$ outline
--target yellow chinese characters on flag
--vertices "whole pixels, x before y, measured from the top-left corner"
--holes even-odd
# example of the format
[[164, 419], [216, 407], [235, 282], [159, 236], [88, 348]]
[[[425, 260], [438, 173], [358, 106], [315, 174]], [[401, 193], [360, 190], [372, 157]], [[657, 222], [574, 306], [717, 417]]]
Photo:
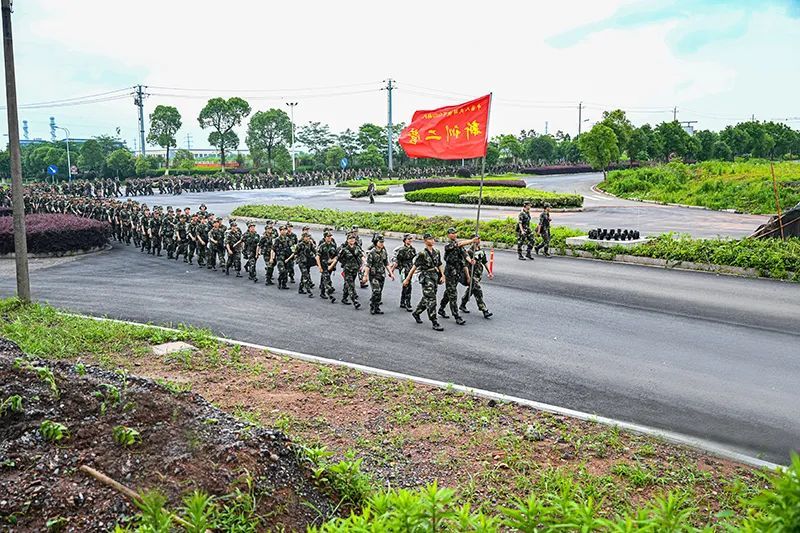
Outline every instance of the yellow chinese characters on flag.
[[410, 124], [401, 133], [399, 141], [409, 157], [419, 158], [457, 159], [482, 157], [486, 155], [488, 120], [492, 94], [458, 105], [445, 107], [433, 110], [415, 111]]

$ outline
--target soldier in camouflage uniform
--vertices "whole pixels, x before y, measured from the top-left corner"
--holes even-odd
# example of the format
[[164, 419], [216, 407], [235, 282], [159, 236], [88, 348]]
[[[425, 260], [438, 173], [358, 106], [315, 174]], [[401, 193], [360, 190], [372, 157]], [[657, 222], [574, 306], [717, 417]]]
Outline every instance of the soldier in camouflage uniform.
[[152, 243], [149, 234], [149, 221], [151, 217], [149, 209], [144, 207], [138, 221], [137, 230], [139, 232], [141, 245], [140, 252], [144, 252], [146, 250], [149, 255], [151, 253]]
[[230, 229], [226, 232], [225, 239], [225, 248], [228, 254], [226, 263], [225, 274], [229, 276], [229, 271], [232, 266], [236, 272], [236, 277], [242, 277], [241, 272], [241, 252], [243, 244], [243, 236], [241, 231], [235, 221], [230, 221]]
[[208, 241], [208, 226], [206, 220], [204, 219], [204, 215], [199, 215], [195, 230], [195, 244], [198, 258], [197, 260], [198, 268], [204, 267], [206, 262]]
[[209, 231], [208, 240], [208, 246], [207, 269], [212, 269], [216, 271], [217, 259], [219, 248], [219, 244], [224, 241], [225, 235], [224, 231], [220, 225], [220, 219], [218, 218], [213, 221], [212, 229]]
[[181, 255], [184, 257], [183, 262], [188, 263], [187, 253], [188, 249], [188, 232], [185, 214], [180, 214], [176, 223], [175, 224], [175, 254], [174, 259], [177, 261]]
[[293, 255], [298, 265], [301, 274], [300, 285], [298, 289], [298, 294], [308, 294], [308, 298], [313, 298], [312, 283], [311, 284], [310, 267], [315, 262], [316, 254], [316, 249], [309, 233], [303, 233], [300, 241], [295, 247]]
[[188, 239], [187, 243], [188, 259], [188, 263], [192, 266], [194, 256], [195, 256], [197, 244], [197, 232], [199, 221], [198, 216], [196, 213], [189, 216], [189, 222], [187, 226], [187, 235]]
[[474, 262], [474, 260], [468, 258], [463, 248], [474, 241], [474, 239], [458, 241], [456, 229], [452, 227], [448, 229], [448, 242], [445, 246], [444, 254], [446, 267], [445, 268], [445, 291], [439, 306], [438, 315], [444, 318], [449, 318], [445, 311], [446, 306], [449, 304], [450, 309], [455, 321], [459, 325], [464, 325], [465, 322], [458, 312], [458, 285], [464, 275], [467, 277], [467, 282], [469, 282], [469, 275], [465, 271], [467, 262]]
[[254, 282], [258, 281], [256, 273], [256, 265], [258, 257], [257, 253], [260, 240], [260, 237], [256, 231], [255, 223], [249, 223], [247, 232], [244, 236], [243, 247], [243, 254], [247, 261], [245, 265], [245, 270], [248, 274], [248, 279]]
[[545, 257], [550, 257], [549, 251], [551, 218], [550, 213], [550, 203], [545, 203], [543, 212], [540, 215], [536, 231], [536, 234], [541, 236], [542, 240], [541, 242], [535, 246], [535, 251], [538, 256], [539, 250], [543, 248]]
[[164, 249], [166, 250], [168, 259], [173, 259], [173, 255], [175, 248], [174, 242], [175, 220], [172, 209], [168, 208], [166, 217], [162, 220], [161, 229], [161, 238]]
[[435, 240], [430, 233], [425, 233], [423, 237], [425, 242], [425, 248], [417, 254], [413, 266], [403, 282], [404, 286], [410, 285], [414, 273], [419, 273], [419, 281], [422, 287], [422, 297], [416, 309], [412, 314], [417, 323], [422, 323], [420, 315], [426, 311], [435, 331], [443, 331], [443, 327], [439, 323], [436, 316], [437, 292], [438, 285], [446, 282], [440, 254], [434, 247]]
[[[287, 222], [286, 226], [287, 230], [286, 235], [293, 250], [298, 243], [298, 239], [297, 235], [293, 231], [293, 226], [291, 222]], [[295, 283], [295, 268], [294, 270], [295, 263], [295, 259], [291, 259], [286, 262], [286, 267], [288, 274], [289, 279], [291, 283]]]
[[337, 261], [337, 247], [331, 232], [327, 231], [324, 233], [323, 242], [317, 247], [316, 263], [320, 273], [320, 297], [323, 299], [330, 299], [331, 303], [335, 303], [336, 298], [332, 296], [333, 292], [333, 288], [331, 278], [332, 274], [335, 270]]
[[370, 314], [385, 314], [380, 308], [382, 301], [382, 293], [385, 281], [385, 277], [387, 272], [393, 281], [394, 275], [389, 268], [388, 255], [385, 248], [384, 237], [380, 236], [376, 239], [375, 246], [369, 253], [366, 259], [364, 276], [361, 281], [368, 281], [371, 287], [370, 310]]
[[265, 285], [273, 285], [273, 273], [275, 265], [275, 259], [273, 251], [273, 244], [274, 240], [277, 236], [274, 228], [272, 222], [268, 220], [265, 227], [263, 234], [259, 242], [259, 254], [263, 257], [265, 265]]
[[356, 243], [356, 234], [350, 233], [347, 237], [346, 243], [341, 246], [337, 252], [338, 261], [342, 266], [344, 273], [344, 286], [342, 300], [342, 304], [348, 305], [353, 304], [356, 310], [360, 309], [361, 305], [358, 301], [358, 297], [355, 286], [356, 280], [363, 262], [363, 251]]
[[155, 209], [152, 217], [148, 223], [148, 230], [152, 246], [152, 254], [160, 257], [162, 248], [162, 238], [161, 231], [162, 221], [160, 209]]
[[279, 227], [279, 236], [273, 241], [273, 250], [276, 264], [278, 271], [278, 288], [284, 290], [288, 290], [288, 273], [286, 264], [286, 260], [292, 253], [292, 246], [287, 235], [287, 227], [284, 225]]
[[[399, 270], [400, 279], [405, 279], [413, 266], [417, 253], [412, 244], [414, 238], [409, 234], [403, 235], [403, 244], [394, 250], [391, 265], [391, 271]], [[400, 307], [407, 310], [409, 313], [413, 311], [411, 300], [412, 289], [411, 284], [402, 286], [400, 303]]]
[[[466, 307], [471, 296], [474, 296], [478, 308], [483, 314], [484, 318], [489, 319], [493, 314], [488, 311], [483, 298], [483, 294], [481, 286], [481, 278], [488, 262], [486, 254], [480, 245], [480, 236], [476, 233], [473, 238], [478, 239], [467, 251], [469, 257], [474, 260], [471, 270], [471, 280], [468, 284], [468, 288], [461, 301], [459, 309], [462, 313], [470, 313]], [[493, 279], [493, 273], [489, 272], [488, 276], [490, 280]]]
[[[518, 216], [518, 221], [515, 229], [517, 236], [517, 245], [518, 259], [524, 261], [526, 257], [532, 260], [534, 259], [531, 253], [532, 248], [534, 245], [534, 237], [531, 231], [530, 224], [531, 220], [530, 211], [531, 203], [526, 201], [523, 205], [523, 209]], [[522, 245], [526, 245], [526, 254], [523, 258], [522, 251]]]

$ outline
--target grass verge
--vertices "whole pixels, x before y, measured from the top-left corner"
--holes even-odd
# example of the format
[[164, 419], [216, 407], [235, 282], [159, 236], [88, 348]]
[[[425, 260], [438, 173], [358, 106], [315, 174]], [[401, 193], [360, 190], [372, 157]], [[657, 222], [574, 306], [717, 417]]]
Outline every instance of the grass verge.
[[[173, 333], [147, 327], [97, 321], [63, 314], [49, 307], [0, 300], [0, 335], [19, 343], [23, 350], [43, 357], [82, 361], [162, 380], [180, 391], [190, 388], [250, 425], [272, 426], [292, 435], [315, 480], [334, 491], [352, 515], [320, 525], [319, 531], [371, 530], [530, 531], [557, 529], [592, 531], [710, 531], [795, 531], [800, 525], [800, 461], [795, 456], [792, 468], [784, 473], [761, 472], [693, 450], [588, 421], [580, 421], [536, 411], [526, 407], [479, 399], [465, 394], [372, 375], [345, 368], [302, 362], [258, 350], [216, 343], [204, 331], [185, 328]], [[207, 526], [222, 531], [253, 531], [246, 526], [247, 508], [237, 509], [255, 498], [249, 488], [205, 506], [197, 502], [197, 514], [209, 518]], [[181, 338], [195, 341], [201, 350], [176, 356], [155, 357], [149, 349], [151, 343]], [[171, 519], [164, 518], [166, 502], [162, 499], [144, 507], [133, 523], [140, 526]], [[177, 511], [188, 521], [191, 504]], [[61, 345], [68, 347], [48, 354], [49, 347]]]
[[[556, 193], [527, 188], [518, 188], [485, 186], [483, 190], [483, 204], [491, 205], [522, 206], [524, 202], [530, 202], [535, 207], [541, 207], [548, 203], [555, 208], [581, 207], [583, 203], [583, 196], [575, 194]], [[479, 186], [454, 186], [422, 189], [405, 193], [405, 199], [412, 202], [450, 203], [455, 204], [477, 204], [479, 196]]]
[[[759, 214], [773, 214], [777, 212], [770, 165], [765, 161], [734, 162], [709, 161], [691, 165], [675, 162], [659, 166], [609, 172], [606, 180], [598, 185], [601, 189], [620, 197], [708, 207], [714, 209], [734, 209], [741, 212]], [[781, 205], [786, 210], [800, 202], [800, 165], [792, 162], [774, 163]]]

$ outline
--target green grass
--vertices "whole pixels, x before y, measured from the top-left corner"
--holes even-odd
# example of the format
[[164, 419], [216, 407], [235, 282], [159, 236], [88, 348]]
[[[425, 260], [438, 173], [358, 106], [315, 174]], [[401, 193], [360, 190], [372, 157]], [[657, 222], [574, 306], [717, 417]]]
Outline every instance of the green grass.
[[[691, 165], [675, 162], [660, 166], [614, 171], [610, 172], [600, 188], [610, 193], [621, 197], [709, 207], [713, 209], [733, 209], [747, 213], [764, 214], [773, 214], [777, 213], [770, 164], [764, 161], [734, 162], [709, 161]], [[782, 209], [786, 210], [800, 202], [800, 165], [792, 162], [774, 163]]]
[[[378, 231], [390, 231], [404, 233], [421, 234], [428, 231], [438, 238], [445, 238], [448, 227], [455, 227], [461, 235], [466, 237], [474, 233], [475, 226], [473, 220], [457, 219], [447, 216], [427, 217], [387, 212], [354, 212], [329, 209], [316, 209], [299, 206], [255, 205], [238, 206], [231, 215], [237, 216], [276, 219], [328, 225], [333, 227], [348, 228], [353, 225]], [[517, 239], [515, 233], [516, 218], [488, 220], [481, 223], [481, 236], [484, 241], [508, 244], [515, 244]], [[564, 227], [554, 227], [552, 231], [552, 246], [563, 247], [567, 237], [586, 234], [580, 230]]]
[[[357, 187], [350, 189], [350, 194], [351, 198], [359, 198], [368, 196], [367, 191], [367, 187]], [[389, 188], [388, 186], [376, 186], [375, 195], [387, 195]]]
[[[542, 207], [546, 202], [555, 208], [581, 207], [583, 203], [583, 196], [575, 194], [556, 193], [527, 188], [496, 187], [487, 186], [483, 187], [483, 204], [490, 205], [522, 206], [524, 202], [530, 202], [535, 207]], [[405, 193], [406, 200], [413, 202], [423, 202], [465, 204], [477, 204], [479, 197], [479, 186], [455, 186], [423, 189]]]
[[366, 188], [372, 180], [377, 186], [389, 186], [400, 185], [410, 180], [404, 179], [377, 179], [373, 180], [365, 179], [355, 179], [340, 182], [336, 184], [336, 187], [351, 188], [358, 188], [362, 187]]

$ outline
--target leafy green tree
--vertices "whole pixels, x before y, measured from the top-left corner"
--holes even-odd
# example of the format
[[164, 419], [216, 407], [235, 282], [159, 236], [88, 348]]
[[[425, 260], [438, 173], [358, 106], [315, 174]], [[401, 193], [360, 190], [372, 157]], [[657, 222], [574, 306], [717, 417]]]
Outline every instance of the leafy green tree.
[[358, 140], [362, 151], [367, 149], [371, 145], [378, 147], [386, 145], [386, 129], [371, 123], [366, 123], [359, 126], [358, 136]]
[[386, 164], [382, 152], [374, 145], [370, 145], [358, 156], [357, 160], [360, 167], [365, 168], [385, 168]]
[[653, 138], [653, 155], [660, 157], [663, 161], [668, 161], [673, 154], [685, 159], [691, 152], [692, 148], [691, 137], [683, 128], [680, 123], [676, 121], [664, 122], [660, 124], [655, 128]]
[[572, 140], [567, 135], [557, 146], [557, 158], [570, 163], [575, 163], [581, 161], [581, 153], [576, 140]]
[[292, 164], [291, 155], [288, 148], [285, 146], [277, 146], [273, 155], [273, 170], [282, 173], [290, 172], [292, 169]]
[[500, 151], [500, 159], [506, 161], [516, 161], [523, 155], [523, 149], [522, 145], [514, 135], [506, 134], [498, 137], [498, 147]]
[[256, 112], [249, 121], [246, 139], [246, 143], [253, 158], [255, 166], [261, 167], [261, 160], [265, 154], [268, 168], [273, 168], [274, 153], [278, 146], [284, 146], [291, 142], [291, 121], [289, 116], [284, 110], [272, 108], [264, 112]]
[[188, 161], [188, 167], [191, 168], [194, 166], [194, 156], [189, 149], [179, 149], [175, 151], [173, 158], [173, 166], [181, 168], [186, 168], [187, 164], [186, 162]]
[[316, 157], [320, 158], [326, 149], [334, 143], [334, 137], [328, 125], [317, 122], [311, 122], [299, 128], [297, 134], [297, 140], [304, 146]]
[[6, 178], [10, 178], [10, 155], [7, 149], [3, 151], [0, 151], [0, 177]]
[[345, 152], [348, 157], [355, 158], [361, 147], [359, 140], [358, 133], [348, 128], [337, 137], [337, 143]]
[[712, 150], [712, 157], [713, 159], [729, 161], [733, 159], [732, 149], [722, 140], [717, 140], [714, 144]]
[[500, 150], [498, 144], [494, 141], [490, 141], [487, 146], [486, 161], [486, 165], [495, 165], [499, 162], [500, 156]]
[[603, 118], [599, 123], [611, 128], [617, 138], [620, 154], [628, 149], [628, 144], [634, 129], [630, 121], [627, 117], [624, 111], [620, 109], [603, 112]]
[[542, 161], [547, 163], [552, 162], [556, 155], [557, 149], [557, 142], [552, 136], [547, 135], [527, 137], [523, 143], [524, 154], [527, 159], [535, 161]]
[[146, 176], [150, 174], [156, 168], [153, 164], [153, 160], [145, 156], [139, 156], [135, 158], [134, 167], [134, 171], [137, 176]]
[[169, 174], [169, 154], [170, 148], [177, 146], [175, 135], [182, 125], [181, 116], [178, 110], [172, 106], [158, 105], [150, 115], [150, 130], [146, 139], [148, 143], [157, 145], [166, 149], [166, 167], [165, 174]]
[[66, 150], [59, 147], [57, 144], [47, 143], [35, 147], [28, 155], [28, 162], [35, 176], [47, 176], [46, 170], [49, 165], [56, 165], [59, 169], [59, 174], [67, 175], [66, 170], [67, 163]]
[[694, 138], [699, 142], [699, 148], [696, 154], [697, 161], [705, 161], [713, 158], [713, 148], [718, 139], [718, 135], [716, 133], [709, 130], [700, 130], [694, 133]]
[[608, 166], [610, 162], [618, 160], [620, 155], [617, 138], [613, 130], [609, 127], [601, 123], [596, 123], [591, 130], [579, 136], [577, 140], [583, 158], [596, 170], [602, 170], [605, 178]]
[[214, 128], [208, 139], [209, 143], [219, 149], [222, 168], [223, 173], [225, 169], [225, 156], [226, 152], [237, 148], [240, 140], [232, 128], [240, 125], [243, 118], [249, 115], [251, 111], [250, 105], [244, 100], [238, 97], [232, 97], [227, 100], [218, 97], [209, 100], [205, 107], [201, 110], [198, 120], [201, 128]]
[[347, 154], [343, 148], [337, 145], [335, 145], [328, 148], [325, 153], [325, 163], [326, 167], [334, 169], [340, 168], [340, 162], [342, 158], [346, 157]]
[[651, 157], [652, 143], [652, 130], [649, 124], [646, 124], [633, 130], [628, 141], [627, 150], [627, 154], [630, 162], [647, 160]]
[[120, 148], [124, 148], [125, 144], [122, 140], [117, 137], [113, 137], [108, 135], [102, 135], [94, 137], [94, 139], [100, 146], [106, 158], [114, 151]]
[[118, 177], [127, 177], [133, 174], [134, 170], [134, 156], [126, 149], [120, 148], [110, 153], [108, 157], [106, 163], [107, 168], [114, 173]]
[[82, 144], [80, 148], [77, 164], [81, 172], [95, 172], [102, 174], [105, 169], [106, 161], [106, 156], [100, 143], [95, 139], [89, 139]]

